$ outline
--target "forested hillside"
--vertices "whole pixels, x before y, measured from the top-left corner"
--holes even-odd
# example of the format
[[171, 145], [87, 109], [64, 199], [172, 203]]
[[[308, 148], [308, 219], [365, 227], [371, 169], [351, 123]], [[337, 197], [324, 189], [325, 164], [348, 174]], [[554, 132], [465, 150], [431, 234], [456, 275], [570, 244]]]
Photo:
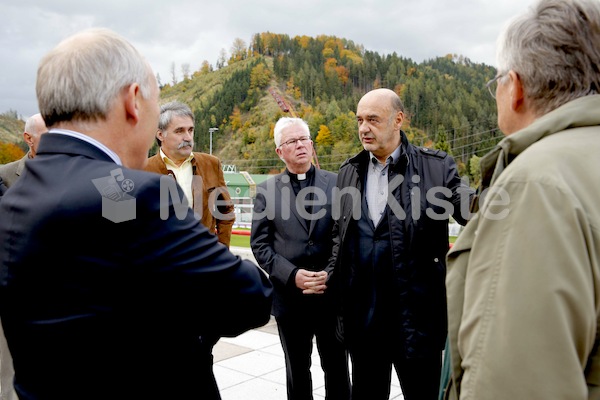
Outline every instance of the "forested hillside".
[[[446, 55], [419, 63], [397, 54], [380, 54], [366, 49], [350, 40], [324, 35], [315, 37], [286, 35], [265, 32], [255, 34], [249, 46], [240, 39], [234, 40], [229, 56], [223, 52], [215, 67], [205, 60], [198, 70], [190, 73], [189, 64], [180, 81], [174, 75], [169, 84], [161, 84], [161, 77], [157, 76], [161, 89], [161, 102], [180, 100], [189, 104], [196, 115], [196, 149], [210, 152], [209, 128], [219, 128], [213, 135], [213, 154], [219, 156], [223, 163], [253, 174], [277, 172], [285, 166], [275, 153], [272, 132], [274, 124], [282, 115], [295, 115], [307, 120], [312, 133], [320, 167], [335, 171], [344, 160], [362, 148], [358, 140], [355, 113], [357, 102], [364, 93], [374, 88], [385, 87], [396, 91], [402, 98], [407, 113], [403, 129], [413, 143], [442, 149], [451, 153], [457, 161], [462, 175], [469, 175], [472, 184], [478, 184], [478, 159], [496, 144], [502, 136], [498, 130], [495, 104], [484, 84], [497, 73], [492, 66], [475, 63], [460, 55]], [[15, 117], [11, 126], [0, 116], [0, 143], [18, 143], [24, 123]]]
[[20, 120], [15, 110], [0, 114], [0, 164], [6, 163], [22, 158], [27, 147], [22, 135], [24, 127], [24, 121]]
[[[305, 119], [311, 128], [321, 169], [337, 170], [341, 162], [361, 149], [357, 134], [355, 111], [357, 102], [366, 91], [379, 87], [394, 89], [404, 101], [407, 118], [403, 128], [414, 143], [447, 150], [457, 159], [463, 175], [468, 174], [473, 181], [477, 181], [478, 158], [495, 145], [502, 135], [497, 129], [495, 104], [484, 84], [495, 75], [495, 69], [489, 65], [473, 63], [467, 58], [456, 55], [448, 55], [420, 63], [396, 54], [383, 55], [367, 50], [351, 41], [331, 36], [297, 36], [291, 39], [288, 35], [268, 33], [255, 34], [249, 46], [241, 45], [239, 40], [235, 43], [227, 66], [218, 65], [216, 71], [205, 61], [201, 69], [177, 84], [163, 86], [161, 93], [163, 101], [178, 99], [191, 104], [196, 116], [196, 140], [201, 150], [209, 152], [209, 127], [220, 129], [213, 135], [213, 151], [223, 162], [252, 173], [268, 173], [280, 170], [284, 165], [275, 154], [272, 133], [274, 123], [282, 115], [296, 115]], [[283, 111], [272, 92], [283, 101]]]

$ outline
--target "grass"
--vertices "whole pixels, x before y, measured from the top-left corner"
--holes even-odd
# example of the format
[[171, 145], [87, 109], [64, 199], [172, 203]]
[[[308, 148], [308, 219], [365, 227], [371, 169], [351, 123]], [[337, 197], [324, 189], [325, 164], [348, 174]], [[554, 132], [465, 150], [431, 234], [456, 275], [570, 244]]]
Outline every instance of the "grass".
[[[249, 248], [250, 246], [250, 237], [251, 236], [231, 234], [231, 239], [230, 246], [239, 247], [244, 247]], [[457, 238], [456, 236], [451, 236], [450, 235], [449, 240], [450, 243], [454, 243]]]
[[231, 234], [230, 246], [239, 247], [245, 247], [249, 248], [250, 246], [250, 236], [245, 235], [241, 235]]

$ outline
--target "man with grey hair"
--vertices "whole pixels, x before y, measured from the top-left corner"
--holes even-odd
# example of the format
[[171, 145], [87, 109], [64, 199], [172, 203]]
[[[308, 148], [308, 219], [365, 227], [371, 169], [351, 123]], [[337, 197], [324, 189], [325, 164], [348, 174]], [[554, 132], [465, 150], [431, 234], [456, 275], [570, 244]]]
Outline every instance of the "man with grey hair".
[[235, 221], [235, 210], [225, 182], [220, 160], [215, 156], [200, 152], [193, 152], [195, 121], [194, 114], [186, 104], [174, 100], [161, 106], [158, 128], [156, 135], [156, 141], [160, 147], [158, 153], [149, 158], [146, 170], [173, 177], [182, 188], [188, 203], [199, 216], [203, 225], [212, 233], [216, 234], [220, 243], [229, 247], [233, 225]]
[[[27, 119], [24, 127], [23, 138], [29, 147], [29, 151], [19, 160], [9, 163], [0, 166], [0, 198], [8, 188], [14, 184], [16, 180], [20, 177], [24, 170], [26, 160], [33, 159], [36, 155], [38, 145], [42, 135], [48, 130], [42, 117], [38, 112]], [[0, 325], [0, 399], [5, 400], [17, 399], [14, 389], [13, 384], [14, 371], [12, 358], [8, 348], [2, 327]]]
[[[494, 149], [481, 159], [482, 189], [487, 191], [478, 212], [461, 233], [448, 255], [447, 289], [449, 324], [449, 352], [452, 376], [444, 398], [486, 400], [513, 399], [600, 399], [600, 218], [598, 174], [600, 163], [600, 4], [597, 0], [541, 0], [510, 22], [499, 37], [497, 57], [497, 76], [487, 84], [497, 104], [499, 127], [506, 136]], [[505, 218], [488, 218], [503, 213]]]
[[275, 317], [285, 357], [288, 400], [305, 400], [312, 399], [311, 357], [315, 338], [325, 376], [325, 397], [330, 400], [350, 400], [350, 383], [347, 352], [340, 340], [336, 337], [336, 313], [333, 296], [327, 288], [327, 282], [331, 269], [326, 267], [331, 254], [332, 208], [332, 192], [335, 186], [336, 174], [316, 168], [312, 163], [313, 146], [308, 125], [300, 118], [281, 117], [274, 126], [275, 151], [286, 165], [285, 171], [268, 179], [259, 185], [254, 203], [251, 234], [251, 248], [258, 263], [269, 275], [274, 286], [274, 297], [272, 313]]
[[29, 150], [21, 159], [0, 166], [0, 176], [4, 181], [6, 186], [9, 187], [20, 177], [24, 169], [25, 161], [35, 157], [40, 139], [43, 133], [47, 132], [47, 128], [41, 114], [37, 113], [28, 118], [26, 121], [23, 133], [23, 137], [29, 148]]
[[180, 198], [184, 192], [171, 179], [143, 171], [155, 136], [159, 113], [159, 88], [150, 64], [126, 39], [108, 29], [96, 28], [76, 33], [61, 42], [41, 59], [37, 72], [36, 91], [41, 114], [50, 130], [41, 139], [36, 157], [26, 162], [23, 176], [7, 191], [0, 202], [0, 296], [0, 314], [15, 367], [14, 387], [21, 400], [63, 399], [220, 399], [210, 357], [201, 339], [234, 336], [269, 322], [272, 286], [258, 266], [231, 253], [196, 219], [189, 207], [180, 208], [164, 193], [163, 186], [175, 187]]

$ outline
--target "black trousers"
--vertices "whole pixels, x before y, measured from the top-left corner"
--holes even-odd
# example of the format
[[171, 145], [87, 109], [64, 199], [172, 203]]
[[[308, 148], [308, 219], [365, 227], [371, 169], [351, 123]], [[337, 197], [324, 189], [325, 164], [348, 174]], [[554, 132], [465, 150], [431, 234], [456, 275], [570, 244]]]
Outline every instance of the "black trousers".
[[303, 313], [302, 316], [294, 316], [276, 317], [279, 334], [285, 357], [287, 381], [287, 400], [313, 400], [312, 376], [310, 371], [313, 340], [316, 336], [316, 342], [325, 379], [326, 400], [349, 400], [351, 388], [349, 373], [349, 363], [348, 354], [342, 343], [335, 337], [336, 321], [335, 316], [331, 315], [327, 316], [317, 314], [312, 316]]
[[389, 349], [387, 350], [378, 345], [372, 346], [363, 346], [353, 347], [350, 352], [352, 363], [352, 400], [389, 400], [390, 390], [392, 365], [395, 368], [405, 400], [437, 400], [439, 391], [442, 352], [423, 358], [408, 359], [403, 356], [395, 356]]

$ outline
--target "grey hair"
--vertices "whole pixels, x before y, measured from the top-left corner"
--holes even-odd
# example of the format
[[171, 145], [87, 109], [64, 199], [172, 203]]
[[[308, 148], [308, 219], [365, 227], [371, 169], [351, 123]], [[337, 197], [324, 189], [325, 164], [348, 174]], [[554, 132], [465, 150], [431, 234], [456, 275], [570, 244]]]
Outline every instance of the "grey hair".
[[600, 92], [600, 4], [597, 0], [541, 0], [525, 13], [512, 19], [498, 39], [497, 63], [499, 74], [505, 74], [510, 70], [516, 71], [523, 83], [523, 87], [537, 115], [543, 115], [574, 99]]
[[[174, 116], [188, 117], [191, 118], [193, 123], [195, 124], [195, 117], [193, 113], [188, 105], [184, 103], [176, 101], [172, 101], [161, 106], [158, 126], [158, 130], [162, 131], [165, 137], [168, 133], [167, 129], [172, 120]], [[162, 143], [156, 136], [156, 141], [159, 147]]]
[[281, 138], [283, 129], [289, 126], [296, 125], [300, 126], [304, 130], [306, 134], [310, 137], [310, 130], [308, 125], [303, 119], [294, 117], [281, 117], [276, 123], [274, 129], [274, 140], [276, 147], [279, 147], [281, 143]]
[[108, 112], [122, 89], [133, 83], [139, 83], [142, 97], [147, 99], [151, 95], [152, 86], [157, 84], [149, 64], [137, 50], [123, 37], [106, 28], [92, 28], [78, 33], [64, 40], [42, 58], [37, 73], [36, 90], [40, 111], [47, 125], [51, 126], [58, 122], [74, 120], [81, 121], [93, 121], [106, 119]]
[[28, 133], [34, 137], [36, 137], [45, 132], [47, 128], [41, 115], [39, 113], [31, 116], [26, 120], [24, 128], [24, 133]]
[[168, 126], [171, 122], [174, 116], [190, 117], [195, 124], [195, 119], [194, 115], [189, 106], [184, 103], [176, 101], [172, 101], [161, 106], [160, 109], [160, 113], [158, 129], [165, 132]]

